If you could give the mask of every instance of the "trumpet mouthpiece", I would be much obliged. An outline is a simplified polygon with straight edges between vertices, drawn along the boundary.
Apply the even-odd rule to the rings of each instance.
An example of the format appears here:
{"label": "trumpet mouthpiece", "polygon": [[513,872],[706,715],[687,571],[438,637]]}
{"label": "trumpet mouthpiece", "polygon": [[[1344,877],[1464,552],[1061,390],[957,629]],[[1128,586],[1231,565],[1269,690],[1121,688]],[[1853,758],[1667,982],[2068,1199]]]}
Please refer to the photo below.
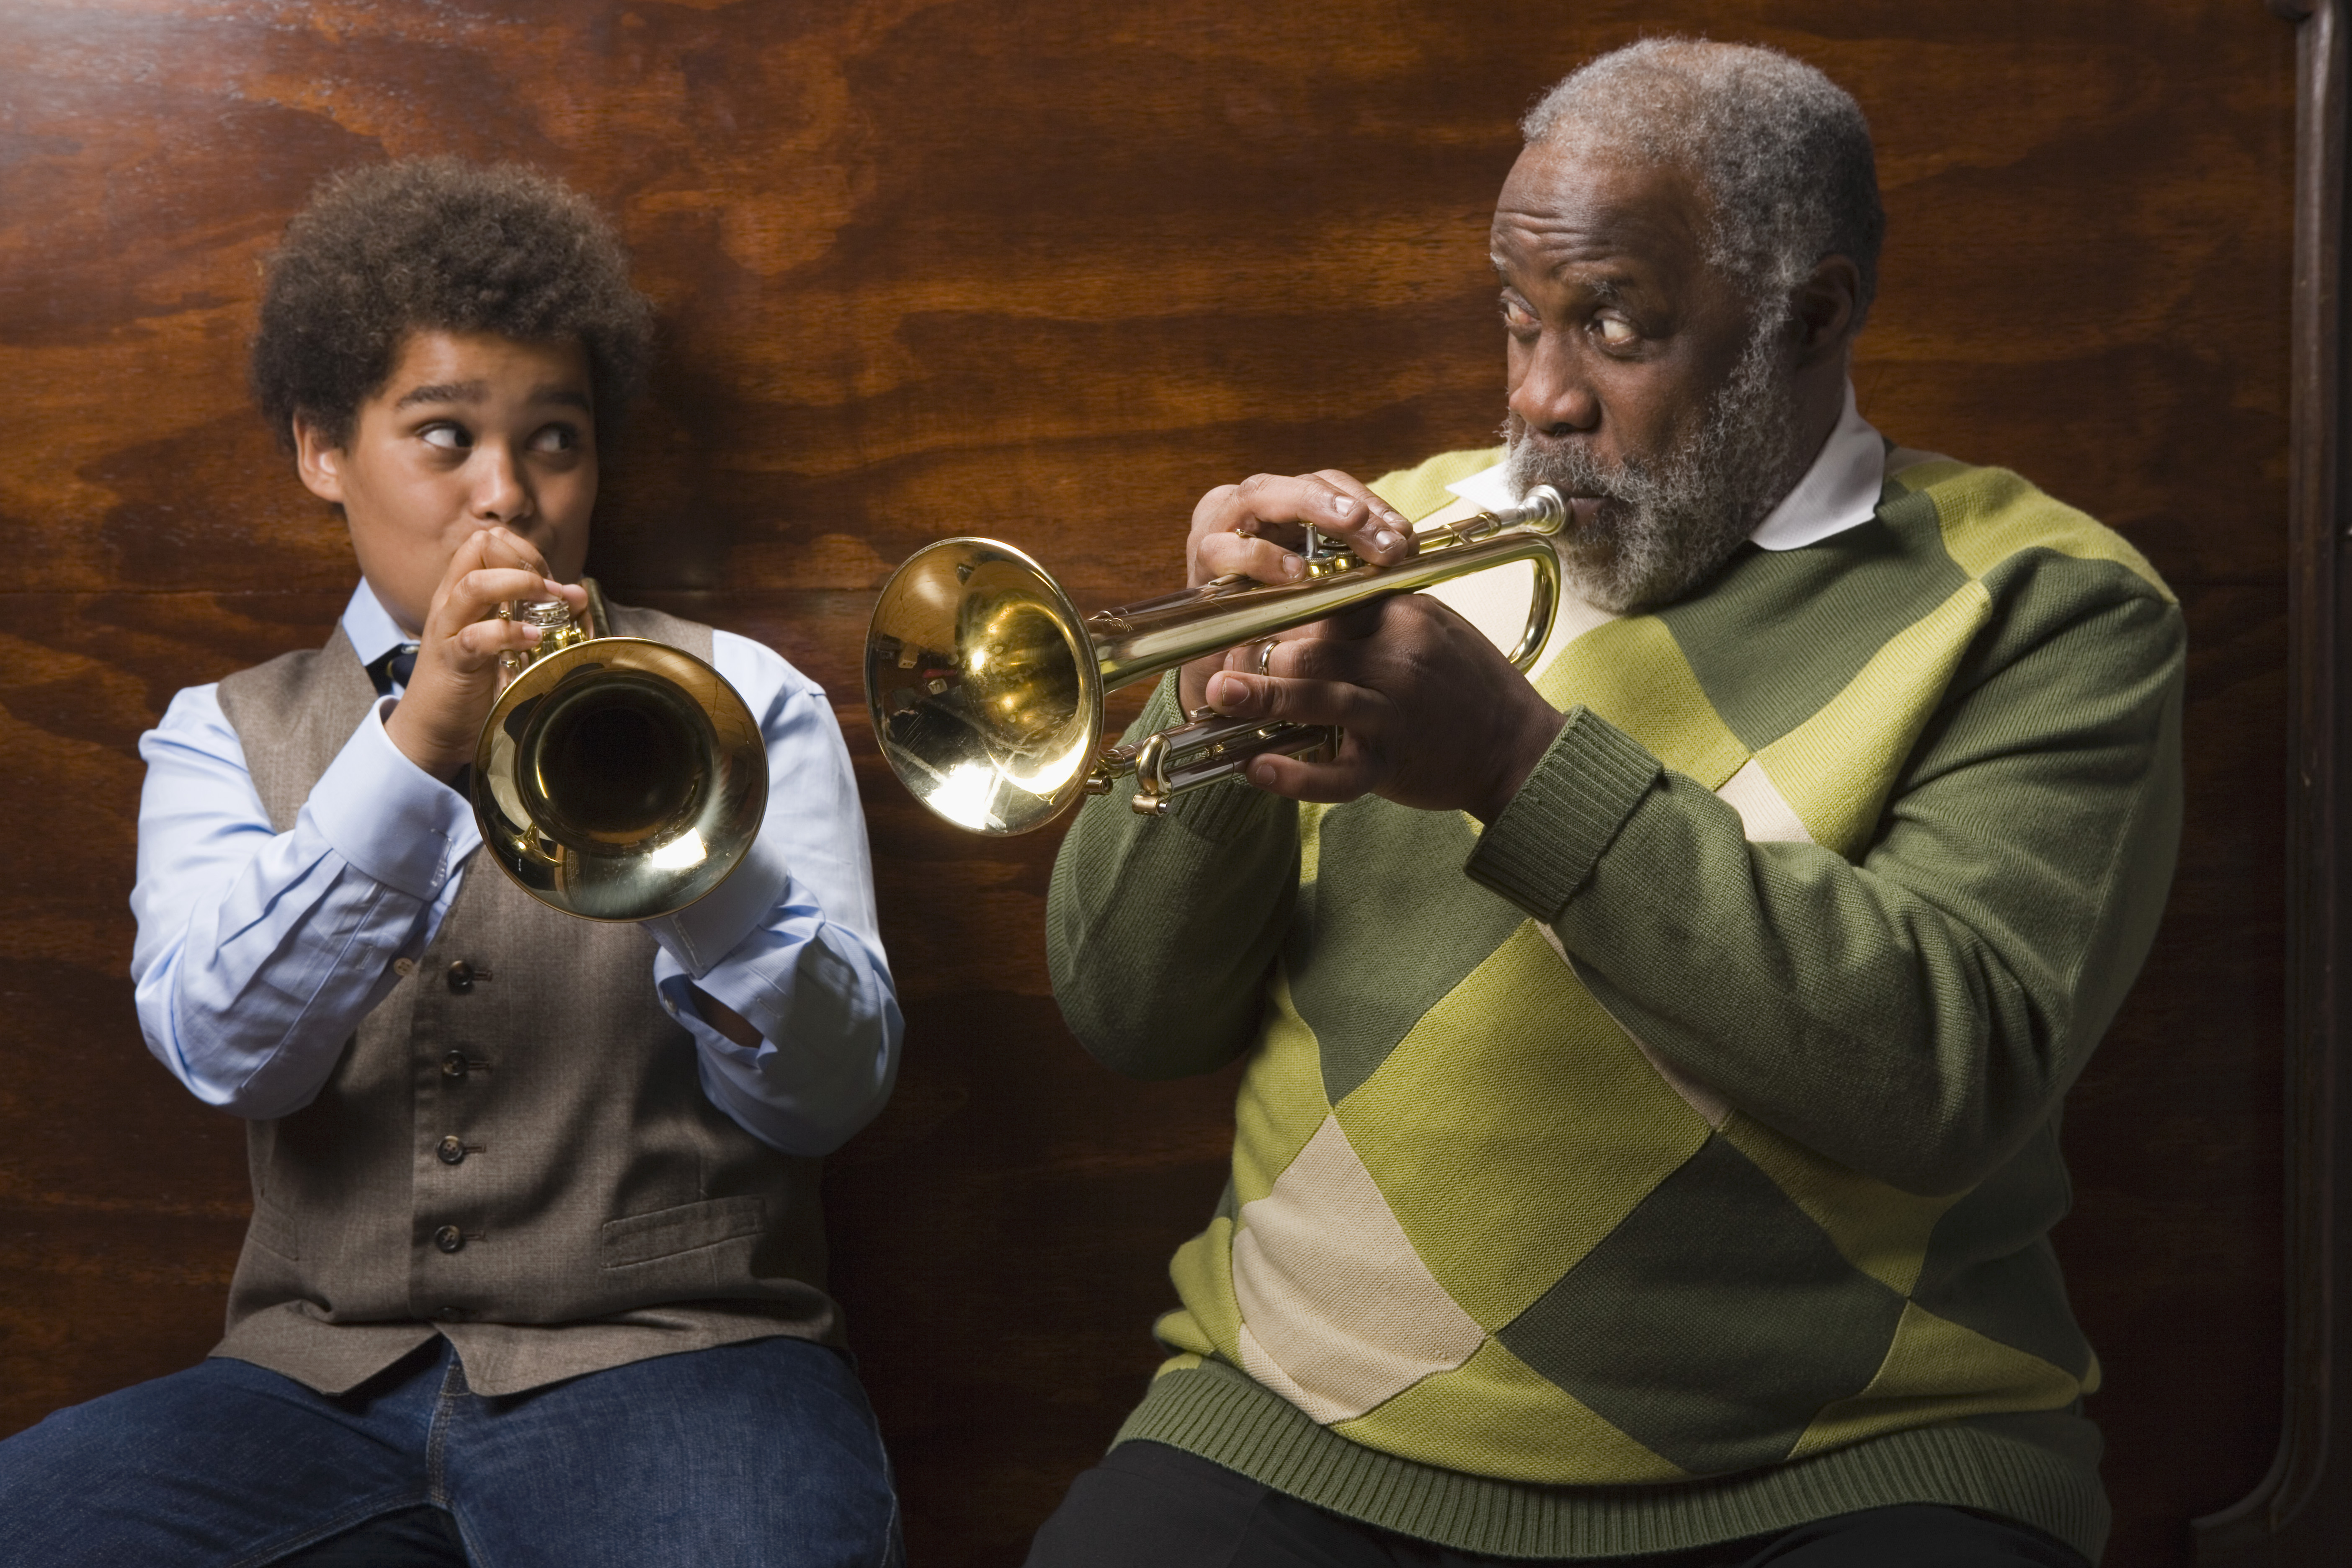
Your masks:
{"label": "trumpet mouthpiece", "polygon": [[1498,526],[1523,528],[1539,533],[1555,533],[1566,526],[1570,516],[1568,502],[1557,489],[1548,484],[1538,484],[1528,489],[1517,505],[1498,510],[1488,514]]}

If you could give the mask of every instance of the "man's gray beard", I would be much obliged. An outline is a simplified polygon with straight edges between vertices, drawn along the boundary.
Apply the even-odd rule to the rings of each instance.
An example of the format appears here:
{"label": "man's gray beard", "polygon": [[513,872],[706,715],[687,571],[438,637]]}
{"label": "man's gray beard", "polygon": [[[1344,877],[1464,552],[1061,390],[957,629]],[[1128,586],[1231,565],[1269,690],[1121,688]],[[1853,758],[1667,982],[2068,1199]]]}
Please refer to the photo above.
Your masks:
{"label": "man's gray beard", "polygon": [[1538,443],[1515,416],[1506,425],[1507,475],[1520,495],[1538,483],[1549,483],[1564,495],[1605,497],[1591,526],[1571,525],[1559,541],[1569,587],[1600,609],[1618,614],[1669,604],[1698,587],[1722,566],[1810,465],[1811,454],[1799,452],[1791,386],[1776,364],[1781,322],[1761,319],[1732,373],[1715,396],[1693,438],[1654,462],[1633,457],[1613,467],[1601,463],[1580,444]]}

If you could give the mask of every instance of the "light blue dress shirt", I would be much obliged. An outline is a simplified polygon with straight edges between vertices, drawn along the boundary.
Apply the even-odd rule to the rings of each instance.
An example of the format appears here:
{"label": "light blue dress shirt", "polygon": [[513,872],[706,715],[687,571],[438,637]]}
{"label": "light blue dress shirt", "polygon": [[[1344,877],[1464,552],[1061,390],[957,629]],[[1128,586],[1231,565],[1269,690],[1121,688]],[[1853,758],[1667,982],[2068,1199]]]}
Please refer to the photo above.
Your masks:
{"label": "light blue dress shirt", "polygon": [[[137,1010],[150,1050],[202,1100],[251,1119],[280,1117],[310,1103],[359,1023],[398,981],[395,961],[418,957],[432,941],[481,844],[468,801],[409,762],[383,730],[398,695],[378,701],[320,778],[289,832],[274,832],[213,685],[183,689],[139,747],[148,769],[140,809],[132,973]],[[789,1154],[829,1153],[877,1114],[894,1084],[902,1022],[877,931],[866,837],[845,745],[823,690],[766,647],[717,630],[712,661],[761,721],[770,767],[770,801],[755,847],[719,889],[679,914],[644,923],[659,946],[647,982],[696,1043],[703,1092],[751,1135]],[[341,626],[363,664],[393,650],[404,636],[362,582],[344,610]],[[762,1037],[757,1049],[731,1043],[699,1017],[691,997],[696,984],[742,1016]]]}

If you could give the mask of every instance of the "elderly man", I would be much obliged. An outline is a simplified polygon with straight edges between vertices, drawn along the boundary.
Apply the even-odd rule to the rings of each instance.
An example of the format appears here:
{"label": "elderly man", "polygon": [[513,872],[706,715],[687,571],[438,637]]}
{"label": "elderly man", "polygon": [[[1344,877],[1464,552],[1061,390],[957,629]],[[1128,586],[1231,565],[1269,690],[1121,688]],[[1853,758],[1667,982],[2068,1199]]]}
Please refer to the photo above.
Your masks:
{"label": "elderly man", "polygon": [[1255,479],[1203,498],[1187,546],[1193,581],[1230,571],[1288,581],[1306,523],[1385,563],[1409,550],[1409,522],[1512,500],[1538,481],[1578,498],[1560,553],[1571,593],[1544,652],[1523,677],[1474,623],[1515,624],[1495,584],[1389,600],[1370,614],[1181,671],[1139,721],[1159,727],[1195,706],[1346,727],[1328,761],[1272,757],[1146,821],[1112,797],[1086,807],[1055,865],[1048,933],[1057,994],[1074,1031],[1109,1066],[1146,1078],[1199,1072],[1245,1056],[1228,1189],[1171,1268],[1180,1303],[1155,1329],[1171,1354],[1113,1447],[1036,1536],[1035,1566],[1640,1561],[1643,1564],[2076,1564],[2098,1556],[2106,1525],[2096,1432],[2081,1411],[2100,1373],[2071,1316],[2046,1234],[2067,1206],[2058,1109],[2144,959],[2172,870],[2179,814],[2180,615],[2156,573],[2117,536],[2010,473],[1889,445],[1857,413],[1846,374],[1883,230],[1867,129],[1854,102],[1817,71],[1769,50],[1654,40],[1594,61],[1535,109],[1491,229],[1507,352],[1507,446],[1440,457],[1364,487],[1342,473]]}

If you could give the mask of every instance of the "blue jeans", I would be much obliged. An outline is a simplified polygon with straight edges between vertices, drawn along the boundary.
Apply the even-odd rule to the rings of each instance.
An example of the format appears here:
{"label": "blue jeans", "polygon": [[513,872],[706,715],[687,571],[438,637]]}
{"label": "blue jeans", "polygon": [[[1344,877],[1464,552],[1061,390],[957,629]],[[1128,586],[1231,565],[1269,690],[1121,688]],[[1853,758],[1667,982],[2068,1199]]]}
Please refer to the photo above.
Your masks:
{"label": "blue jeans", "polygon": [[482,1568],[539,1564],[716,1568],[881,1568],[903,1561],[891,1475],[870,1409],[845,1357],[822,1346],[782,1337],[655,1358],[508,1397],[474,1395],[447,1342],[438,1340],[347,1395],[328,1396],[252,1364],[223,1358],[62,1411],[0,1445],[0,1565],[257,1565],[287,1560],[413,1562],[417,1530],[463,1541],[463,1560]]}

